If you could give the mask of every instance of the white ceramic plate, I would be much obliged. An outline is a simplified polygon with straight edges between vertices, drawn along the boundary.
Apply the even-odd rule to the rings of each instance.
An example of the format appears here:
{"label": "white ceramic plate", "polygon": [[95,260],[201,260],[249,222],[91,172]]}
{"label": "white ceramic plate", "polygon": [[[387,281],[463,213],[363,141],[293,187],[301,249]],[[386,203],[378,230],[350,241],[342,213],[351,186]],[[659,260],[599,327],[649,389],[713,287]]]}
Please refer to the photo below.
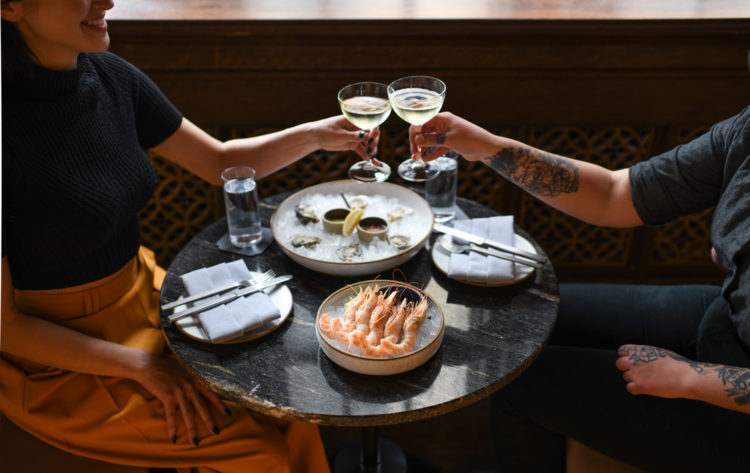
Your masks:
{"label": "white ceramic plate", "polygon": [[[221,344],[228,344],[244,342],[259,338],[273,331],[284,323],[290,315],[293,307],[293,300],[291,290],[285,285],[278,285],[271,291],[267,293],[279,310],[281,316],[274,320],[268,322],[236,339],[218,343]],[[174,322],[178,329],[187,336],[196,340],[208,343],[213,343],[209,338],[202,328],[196,314],[178,320]],[[185,304],[174,308],[174,314],[185,309]],[[253,277],[260,275],[258,272],[250,271]]]}
{"label": "white ceramic plate", "polygon": [[[375,274],[395,267],[407,261],[417,254],[425,245],[432,231],[433,221],[433,210],[420,195],[404,187],[389,183],[365,183],[349,180],[339,180],[316,185],[306,188],[291,195],[281,203],[272,216],[270,225],[274,238],[284,252],[293,260],[303,266],[318,272],[339,276],[358,276]],[[414,209],[413,214],[404,217],[399,224],[408,223],[410,231],[414,232],[414,238],[410,238],[410,246],[390,256],[367,260],[350,262],[326,260],[315,257],[314,252],[306,254],[289,243],[289,237],[278,227],[283,216],[293,215],[296,205],[315,194],[332,195],[341,193],[348,195],[384,196],[396,199],[400,205]],[[371,210],[384,212],[388,209],[366,209],[365,216],[371,216]],[[351,242],[358,242],[356,231],[351,236]],[[322,225],[322,222],[314,225]]]}
{"label": "white ceramic plate", "polygon": [[[458,278],[451,278],[466,284],[484,287],[494,287],[510,285],[518,283],[529,277],[535,271],[534,267],[516,263],[513,263],[514,267],[514,277],[492,283],[485,284]],[[442,272],[447,275],[449,269],[450,253],[439,244],[435,243],[431,250],[431,258],[436,267]],[[514,234],[515,238],[515,242],[514,246],[521,250],[524,250],[532,253],[537,254],[536,248],[526,239],[518,234]]]}
{"label": "white ceramic plate", "polygon": [[[341,288],[332,294],[321,304],[316,317],[316,336],[323,351],[334,363],[348,370],[367,375],[390,375],[405,372],[420,366],[432,357],[440,346],[444,335],[444,318],[442,310],[435,300],[428,294],[411,285],[399,281],[379,280],[364,281]],[[428,300],[427,316],[422,323],[414,348],[411,352],[391,358],[377,358],[359,354],[350,353],[344,343],[330,339],[318,330],[318,322],[321,315],[328,312],[332,318],[342,317],[345,311],[345,304],[362,289],[367,286],[376,284],[381,288],[392,287],[403,288],[413,291]]]}

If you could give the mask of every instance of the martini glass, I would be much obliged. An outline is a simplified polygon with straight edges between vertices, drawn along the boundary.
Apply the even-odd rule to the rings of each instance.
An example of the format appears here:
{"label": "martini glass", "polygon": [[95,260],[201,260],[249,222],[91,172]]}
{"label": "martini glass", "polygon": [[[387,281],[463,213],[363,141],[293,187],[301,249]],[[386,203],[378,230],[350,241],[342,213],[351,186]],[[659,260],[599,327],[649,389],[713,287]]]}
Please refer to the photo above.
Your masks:
{"label": "martini glass", "polygon": [[[427,76],[411,76],[398,79],[388,86],[388,95],[394,110],[404,120],[419,129],[440,111],[445,97],[446,85],[441,80]],[[398,166],[398,174],[407,181],[418,182],[429,180],[440,172],[440,167],[435,161],[425,162],[420,157],[416,159],[407,159]]]}
{"label": "martini glass", "polygon": [[[338,102],[345,117],[353,124],[363,131],[369,131],[383,123],[391,113],[391,104],[388,98],[387,88],[385,84],[374,82],[360,82],[348,85],[340,90],[338,94]],[[382,162],[378,165],[374,164],[371,159],[358,161],[349,168],[348,175],[352,179],[364,182],[384,182],[390,175],[391,171],[390,166]]]}

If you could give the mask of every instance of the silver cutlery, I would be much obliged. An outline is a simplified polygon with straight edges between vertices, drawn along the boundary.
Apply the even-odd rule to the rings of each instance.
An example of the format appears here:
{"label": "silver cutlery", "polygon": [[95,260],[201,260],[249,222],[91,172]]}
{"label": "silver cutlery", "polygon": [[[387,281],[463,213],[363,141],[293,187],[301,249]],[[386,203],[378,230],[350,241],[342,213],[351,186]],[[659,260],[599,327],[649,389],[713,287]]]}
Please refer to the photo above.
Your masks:
{"label": "silver cutlery", "polygon": [[439,223],[435,223],[433,229],[438,232],[458,237],[471,243],[479,247],[487,246],[491,246],[501,251],[505,252],[543,264],[546,262],[546,258],[542,256],[522,250],[506,244],[477,236],[470,233],[447,226]]}
{"label": "silver cutlery", "polygon": [[206,291],[165,304],[161,306],[161,310],[168,310],[181,305],[192,302],[237,288],[247,287],[259,283],[266,281],[276,276],[275,272],[273,270],[269,270],[261,274],[250,279],[236,281],[217,287],[210,289]]}
{"label": "silver cutlery", "polygon": [[453,242],[449,236],[443,235],[437,238],[437,243],[450,253],[464,253],[472,251],[514,262],[520,264],[534,267],[535,268],[540,269],[544,266],[540,263],[539,263],[520,258],[491,249],[478,246],[474,244],[463,245]]}
{"label": "silver cutlery", "polygon": [[209,301],[175,313],[167,318],[170,323],[185,317],[214,308],[218,306],[232,301],[240,297],[243,297],[260,291],[268,287],[274,286],[287,281],[292,278],[292,275],[284,275],[244,288],[235,290],[230,293]]}

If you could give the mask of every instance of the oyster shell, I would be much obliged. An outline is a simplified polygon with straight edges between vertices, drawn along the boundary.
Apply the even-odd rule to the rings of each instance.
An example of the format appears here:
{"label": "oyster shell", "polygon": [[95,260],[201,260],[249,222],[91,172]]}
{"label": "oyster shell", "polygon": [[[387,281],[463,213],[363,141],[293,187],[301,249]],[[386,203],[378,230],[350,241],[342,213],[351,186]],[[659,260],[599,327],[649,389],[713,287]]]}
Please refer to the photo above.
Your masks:
{"label": "oyster shell", "polygon": [[399,249],[405,249],[411,245],[409,238],[405,236],[401,235],[389,235],[388,240],[389,244]]}
{"label": "oyster shell", "polygon": [[317,216],[314,208],[308,204],[300,203],[295,206],[295,214],[299,221],[304,224],[313,223],[318,223],[319,219]]}
{"label": "oyster shell", "polygon": [[340,259],[344,261],[351,262],[354,258],[362,255],[362,250],[357,242],[349,245],[338,248],[336,252]]}
{"label": "oyster shell", "polygon": [[392,222],[414,213],[413,209],[409,207],[399,205],[395,207],[390,211],[388,212],[387,216],[388,222]]}
{"label": "oyster shell", "polygon": [[365,195],[358,195],[353,197],[348,200],[349,203],[352,208],[358,207],[365,208],[370,202],[370,198]]}
{"label": "oyster shell", "polygon": [[289,241],[291,245],[297,248],[303,246],[307,248],[313,248],[322,241],[321,238],[310,235],[296,234],[291,237]]}

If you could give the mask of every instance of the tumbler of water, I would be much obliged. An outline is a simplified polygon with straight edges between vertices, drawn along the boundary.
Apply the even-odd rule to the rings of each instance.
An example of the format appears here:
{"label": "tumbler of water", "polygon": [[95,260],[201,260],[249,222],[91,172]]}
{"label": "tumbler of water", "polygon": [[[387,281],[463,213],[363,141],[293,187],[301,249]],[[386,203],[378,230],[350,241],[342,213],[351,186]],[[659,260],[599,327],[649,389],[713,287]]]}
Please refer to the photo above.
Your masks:
{"label": "tumbler of water", "polygon": [[261,241],[262,229],[258,205],[259,203],[254,169],[244,166],[227,168],[222,173],[224,199],[225,203],[230,241],[235,247],[247,247]]}
{"label": "tumbler of water", "polygon": [[454,153],[450,152],[436,159],[436,161],[440,167],[440,171],[437,176],[426,181],[425,186],[425,198],[432,208],[435,215],[435,222],[446,222],[452,220],[455,216],[455,207],[457,188],[457,182],[458,162],[457,157]]}

